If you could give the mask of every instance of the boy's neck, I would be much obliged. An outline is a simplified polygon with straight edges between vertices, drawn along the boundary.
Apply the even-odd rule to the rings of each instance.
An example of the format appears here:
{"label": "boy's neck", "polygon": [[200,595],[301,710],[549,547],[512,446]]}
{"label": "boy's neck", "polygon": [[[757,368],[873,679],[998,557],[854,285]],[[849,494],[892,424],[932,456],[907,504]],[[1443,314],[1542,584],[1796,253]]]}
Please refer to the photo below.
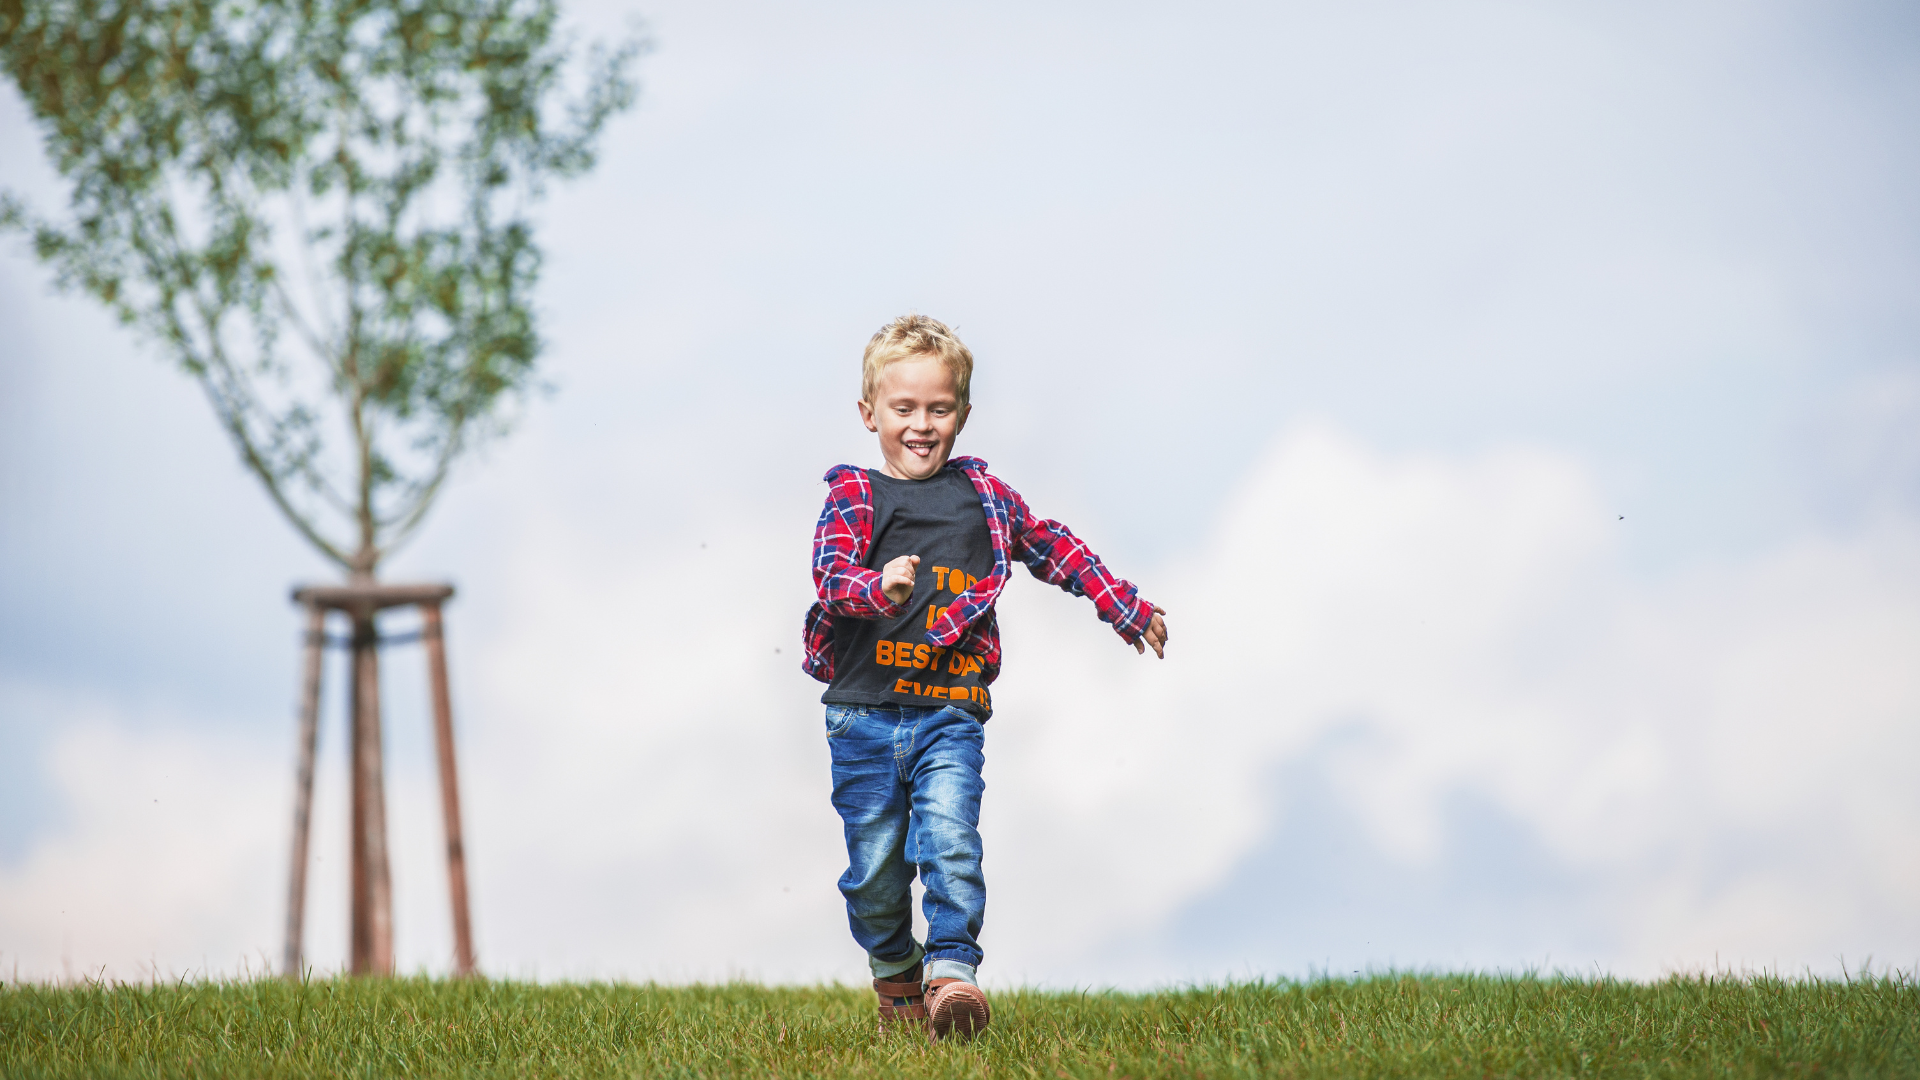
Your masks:
{"label": "boy's neck", "polygon": [[884,461],[876,468],[879,473],[892,479],[908,482],[919,482],[936,477],[951,463],[952,459],[948,458],[926,476],[918,479],[900,474],[893,469],[890,464]]}

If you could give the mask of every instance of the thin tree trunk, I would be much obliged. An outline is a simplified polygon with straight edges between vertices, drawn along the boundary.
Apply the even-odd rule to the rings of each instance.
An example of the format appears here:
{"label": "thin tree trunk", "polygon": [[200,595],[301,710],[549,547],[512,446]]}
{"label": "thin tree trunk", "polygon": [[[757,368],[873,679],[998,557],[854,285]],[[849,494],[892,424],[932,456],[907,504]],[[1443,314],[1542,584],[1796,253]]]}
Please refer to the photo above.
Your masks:
{"label": "thin tree trunk", "polygon": [[308,627],[305,644],[305,665],[299,726],[299,743],[289,891],[283,961],[283,975],[296,982],[301,977],[306,880],[309,861],[310,820],[320,698],[326,612],[319,604],[308,603]]}
{"label": "thin tree trunk", "polygon": [[385,813],[376,626],[371,608],[354,613],[352,725],[352,945],[350,970],[357,975],[390,975],[393,970],[391,887]]}

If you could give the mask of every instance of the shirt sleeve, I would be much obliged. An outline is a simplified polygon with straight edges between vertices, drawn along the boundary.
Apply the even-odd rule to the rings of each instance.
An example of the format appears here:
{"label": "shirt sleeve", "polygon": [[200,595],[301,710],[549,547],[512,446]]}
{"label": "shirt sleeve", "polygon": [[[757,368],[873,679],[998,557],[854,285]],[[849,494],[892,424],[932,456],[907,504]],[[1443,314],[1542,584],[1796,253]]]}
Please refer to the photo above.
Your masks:
{"label": "shirt sleeve", "polygon": [[904,613],[907,605],[892,603],[881,589],[883,574],[858,565],[871,538],[872,508],[869,500],[861,498],[856,484],[845,482],[838,473],[829,477],[830,490],[817,527],[813,548],[813,574],[817,596],[827,613],[837,617],[866,619],[895,618]]}
{"label": "shirt sleeve", "polygon": [[1150,623],[1153,613],[1151,604],[1139,596],[1136,585],[1114,576],[1091,549],[1062,523],[1049,519],[1037,519],[1016,491],[1006,487],[1010,509],[1009,524],[1014,557],[1025,563],[1033,576],[1077,596],[1090,597],[1101,620],[1110,623],[1121,638],[1131,645],[1138,640]]}

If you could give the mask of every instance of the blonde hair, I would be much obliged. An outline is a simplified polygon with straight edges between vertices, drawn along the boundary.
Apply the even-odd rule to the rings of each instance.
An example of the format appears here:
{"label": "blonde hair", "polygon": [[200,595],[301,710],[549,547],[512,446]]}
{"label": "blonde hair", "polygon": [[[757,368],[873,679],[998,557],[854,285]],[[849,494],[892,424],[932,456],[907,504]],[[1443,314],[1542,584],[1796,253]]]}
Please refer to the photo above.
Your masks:
{"label": "blonde hair", "polygon": [[867,345],[863,355],[862,400],[873,404],[879,377],[884,367],[899,361],[923,356],[938,359],[952,374],[959,405],[963,409],[969,405],[973,358],[971,352],[949,327],[934,319],[913,312],[895,319],[875,333]]}

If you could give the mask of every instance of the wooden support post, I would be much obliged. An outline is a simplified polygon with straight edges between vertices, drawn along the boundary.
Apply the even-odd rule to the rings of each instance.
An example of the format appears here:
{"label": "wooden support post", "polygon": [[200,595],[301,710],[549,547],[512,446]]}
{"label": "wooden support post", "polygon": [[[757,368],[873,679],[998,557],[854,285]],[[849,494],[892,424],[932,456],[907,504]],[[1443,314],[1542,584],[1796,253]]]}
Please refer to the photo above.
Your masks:
{"label": "wooden support post", "polygon": [[378,667],[378,641],[372,606],[353,609],[352,670],[352,902],[350,971],[356,975],[390,975],[393,970],[391,884],[385,815]]}
{"label": "wooden support post", "polygon": [[429,650],[455,924],[457,969],[462,976],[473,972],[473,958],[444,651],[440,604],[455,593],[448,585],[394,585],[361,580],[338,586],[312,586],[295,589],[293,599],[309,609],[307,682],[302,715],[302,756],[297,782],[294,860],[285,961],[289,974],[297,977],[300,961],[314,748],[319,698],[320,662],[326,611],[341,610],[352,619],[349,752],[351,787],[350,862],[351,886],[350,971],[356,975],[391,975],[394,969],[392,895],[385,812],[376,612],[394,606],[419,605],[428,624],[422,631]]}
{"label": "wooden support post", "polygon": [[447,863],[455,949],[455,974],[460,977],[472,976],[475,968],[468,900],[467,879],[449,690],[440,602],[434,601],[420,604],[424,622],[422,637],[428,659],[445,832]]}
{"label": "wooden support post", "polygon": [[304,648],[305,666],[299,718],[299,743],[287,917],[283,957],[283,975],[298,982],[302,975],[304,909],[309,852],[310,822],[322,675],[326,609],[316,603],[308,603],[308,626]]}

